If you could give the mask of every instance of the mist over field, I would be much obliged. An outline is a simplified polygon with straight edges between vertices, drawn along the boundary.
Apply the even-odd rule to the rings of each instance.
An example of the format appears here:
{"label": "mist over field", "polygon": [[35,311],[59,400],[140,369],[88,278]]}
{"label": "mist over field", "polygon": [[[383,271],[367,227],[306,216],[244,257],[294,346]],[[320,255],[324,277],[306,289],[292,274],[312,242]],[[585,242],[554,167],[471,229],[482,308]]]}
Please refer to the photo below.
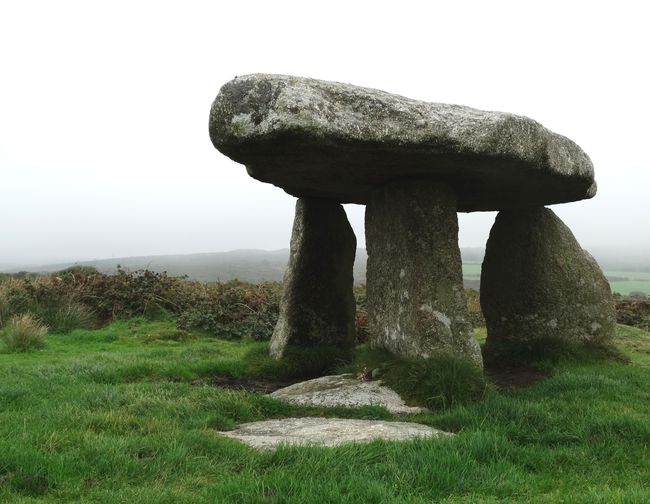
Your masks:
{"label": "mist over field", "polygon": [[[185,276],[189,279],[206,282],[238,280],[255,283],[265,281],[282,281],[289,259],[289,248],[271,251],[259,250],[237,250],[226,252],[195,254],[129,257],[32,265],[0,265],[0,272],[16,273],[22,271],[42,273],[56,272],[75,265],[90,266],[96,267],[102,273],[111,274],[116,272],[118,267],[132,271],[143,269],[166,273],[172,276]],[[594,248],[589,251],[596,259],[605,272],[613,290],[625,295],[637,291],[650,294],[650,262],[648,254],[644,251],[618,250],[614,248]],[[461,248],[463,264],[464,285],[468,288],[478,289],[480,284],[480,267],[485,250],[479,247]],[[355,284],[365,284],[367,254],[365,249],[357,249],[354,267]]]}
{"label": "mist over field", "polygon": [[[253,249],[277,250],[288,247],[295,201],[279,188],[251,179],[244,168],[213,149],[207,127],[209,108],[221,86],[237,75],[259,72],[293,74],[371,87],[430,102],[451,103],[524,115],[575,141],[592,159],[599,191],[593,199],[552,207],[586,249],[613,247],[608,256],[633,263],[650,255],[650,207],[647,203],[649,168],[645,118],[650,116],[648,71],[643,64],[647,42],[646,16],[630,14],[634,9],[558,4],[562,16],[547,4],[519,18],[520,5],[502,10],[509,15],[495,15],[494,6],[476,2],[471,9],[456,4],[427,6],[426,15],[412,16],[414,8],[392,5],[334,4],[318,11],[318,23],[297,22],[292,16],[307,15],[304,7],[280,9],[269,3],[197,3],[179,8],[169,4],[148,7],[146,1],[110,9],[99,9],[86,2],[53,3],[7,2],[0,9],[0,44],[13,50],[3,52],[0,104],[0,175],[5,192],[0,200],[0,269],[97,259]],[[495,213],[459,214],[461,247],[484,247]],[[345,205],[360,248],[364,248],[363,206]],[[431,30],[431,19],[462,19],[465,36],[459,37],[457,23],[441,23]],[[246,19],[246,32],[256,36],[243,37],[239,23],[214,21]],[[438,46],[450,49],[436,52],[433,66],[430,52]],[[357,24],[371,14],[376,21]]]}

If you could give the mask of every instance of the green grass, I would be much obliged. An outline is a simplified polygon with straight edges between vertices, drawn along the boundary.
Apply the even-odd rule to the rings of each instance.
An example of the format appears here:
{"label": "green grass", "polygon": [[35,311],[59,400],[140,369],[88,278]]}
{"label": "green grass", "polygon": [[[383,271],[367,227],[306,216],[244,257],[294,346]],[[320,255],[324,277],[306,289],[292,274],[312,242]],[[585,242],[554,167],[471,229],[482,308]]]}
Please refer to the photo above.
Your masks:
{"label": "green grass", "polygon": [[612,292],[616,292],[623,295],[627,295],[634,291],[641,292],[645,293],[646,295],[650,295],[650,281],[640,280],[642,281],[614,281],[610,282]]}
{"label": "green grass", "polygon": [[[650,296],[650,272],[616,271],[609,271],[603,271],[608,278],[624,278],[627,280],[610,280],[610,285],[613,292],[617,292],[623,295],[627,295],[635,291],[642,292]],[[462,265],[463,277],[469,280],[479,280],[481,272],[481,263],[477,262],[464,262]]]}
{"label": "green grass", "polygon": [[650,282],[650,272],[644,272],[622,271],[609,271],[609,270],[604,273],[609,277],[617,277],[626,278],[632,281],[646,281]]}
{"label": "green grass", "polygon": [[462,265],[463,277],[471,279],[480,279],[481,271],[481,262],[463,262]]}
{"label": "green grass", "polygon": [[453,438],[396,444],[383,442],[334,448],[283,448],[271,453],[259,453],[218,435],[216,428],[230,428],[241,422],[295,415],[325,415],[391,419],[387,411],[377,407],[345,410],[289,407],[261,394],[231,391],[205,385],[191,385],[193,379],[219,374],[237,376],[266,372],[263,343],[218,341],[197,335],[176,334],[173,322],[133,320],[95,331],[76,331],[64,336],[50,335],[45,348],[21,354],[0,354],[0,503],[64,502],[69,503],[317,503],[544,502],[650,502],[650,333],[619,325],[618,346],[630,356],[631,364],[596,360],[559,364],[553,377],[526,389],[488,394],[481,401],[457,405],[407,419],[459,433]]}
{"label": "green grass", "polygon": [[467,404],[484,398],[492,390],[481,369],[466,360],[450,356],[438,356],[426,359],[415,359],[399,358],[384,350],[368,348],[364,345],[358,348],[353,361],[338,368],[337,372],[359,374],[366,368],[371,371],[373,379],[380,379],[399,394],[407,403],[426,407],[430,409],[442,409],[459,404]]}

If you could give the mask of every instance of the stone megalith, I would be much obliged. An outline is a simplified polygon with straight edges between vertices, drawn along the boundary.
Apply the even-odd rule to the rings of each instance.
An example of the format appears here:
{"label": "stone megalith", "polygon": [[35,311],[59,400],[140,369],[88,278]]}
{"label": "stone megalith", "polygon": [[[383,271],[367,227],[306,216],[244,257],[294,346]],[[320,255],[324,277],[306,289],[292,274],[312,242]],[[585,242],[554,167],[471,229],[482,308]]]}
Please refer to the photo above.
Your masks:
{"label": "stone megalith", "polygon": [[282,357],[287,346],[349,348],[354,347],[356,302],[353,293],[353,267],[356,250],[356,238],[341,205],[332,201],[314,198],[302,198],[297,201],[291,241],[289,265],[285,274],[279,319],[271,338],[271,355],[277,358]]}
{"label": "stone megalith", "polygon": [[374,345],[383,347],[396,354],[412,357],[428,357],[434,354],[446,353],[463,356],[481,366],[482,362],[480,347],[473,336],[473,329],[469,319],[463,287],[461,258],[457,240],[458,228],[455,194],[448,185],[428,180],[404,179],[387,184],[375,190],[366,208],[367,266],[367,306],[369,317],[369,330]]}
{"label": "stone megalith", "polygon": [[463,106],[418,101],[381,91],[345,84],[284,75],[254,74],[235,78],[222,87],[211,108],[209,127],[211,140],[217,149],[235,161],[244,164],[251,177],[280,187],[293,196],[327,198],[343,203],[367,204],[374,188],[398,178],[427,177],[450,184],[456,194],[458,212],[483,211],[576,201],[594,196],[596,191],[592,164],[588,156],[572,141],[548,130],[532,119],[507,113],[483,111]]}
{"label": "stone megalith", "polygon": [[[290,194],[302,198],[321,198],[340,203],[367,204],[367,247],[369,251],[368,300],[372,342],[408,356],[450,352],[480,363],[476,342],[468,331],[461,284],[455,212],[514,209],[521,207],[573,201],[593,197],[596,191],[592,164],[588,156],[572,141],[550,131],[531,119],[506,113],[482,111],[462,106],[417,101],[381,91],[344,84],[282,75],[255,74],[235,78],[222,87],[211,108],[209,127],[211,140],[218,150],[245,166],[251,177],[280,187]],[[302,303],[300,296],[293,297],[295,303]]]}
{"label": "stone megalith", "polygon": [[487,326],[487,345],[506,342],[519,343],[534,340],[562,340],[567,342],[600,345],[608,343],[614,335],[616,321],[615,308],[609,284],[597,263],[578,243],[569,228],[549,209],[540,206],[499,212],[491,231],[482,268],[480,293],[481,303]]}

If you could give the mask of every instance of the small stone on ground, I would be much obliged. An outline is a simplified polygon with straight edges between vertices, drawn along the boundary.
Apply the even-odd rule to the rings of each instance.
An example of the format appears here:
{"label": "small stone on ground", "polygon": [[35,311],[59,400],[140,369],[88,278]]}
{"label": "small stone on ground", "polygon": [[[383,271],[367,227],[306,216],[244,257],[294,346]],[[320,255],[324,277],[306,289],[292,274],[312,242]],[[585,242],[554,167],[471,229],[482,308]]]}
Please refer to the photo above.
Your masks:
{"label": "small stone on ground", "polygon": [[420,424],[405,422],[391,422],[375,420],[366,420],[311,417],[309,418],[288,418],[255,422],[243,424],[236,430],[219,433],[229,438],[238,440],[258,450],[272,450],[281,445],[295,445],[302,446],[309,445],[327,447],[333,447],[348,443],[363,443],[377,440],[396,441],[404,441],[422,438],[449,436],[453,434]]}
{"label": "small stone on ground", "polygon": [[271,396],[291,404],[305,406],[330,407],[356,407],[373,405],[383,407],[391,413],[399,415],[416,414],[427,410],[423,408],[407,406],[400,396],[393,390],[385,386],[379,381],[359,381],[349,374],[322,377],[291,385],[273,392]]}

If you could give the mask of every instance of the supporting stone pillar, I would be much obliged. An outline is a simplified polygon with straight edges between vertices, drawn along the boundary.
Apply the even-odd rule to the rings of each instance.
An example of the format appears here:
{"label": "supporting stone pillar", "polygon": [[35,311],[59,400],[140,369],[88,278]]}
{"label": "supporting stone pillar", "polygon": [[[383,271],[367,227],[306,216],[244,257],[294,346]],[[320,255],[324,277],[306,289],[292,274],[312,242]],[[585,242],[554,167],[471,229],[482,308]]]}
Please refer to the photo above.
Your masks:
{"label": "supporting stone pillar", "polygon": [[356,250],[356,238],[341,205],[330,200],[311,198],[301,198],[297,201],[291,241],[289,265],[285,275],[279,318],[271,340],[271,355],[280,359],[288,346],[352,348],[355,341],[355,315],[356,307],[353,291],[353,267]]}
{"label": "supporting stone pillar", "polygon": [[503,342],[520,343],[535,340],[559,340],[576,343],[603,344],[611,340],[614,334],[616,321],[614,304],[608,282],[595,260],[582,249],[569,229],[549,208],[532,207],[499,212],[491,230],[481,273],[481,304],[488,330],[487,347]]}
{"label": "supporting stone pillar", "polygon": [[366,209],[366,244],[368,253],[367,274],[367,304],[371,344],[385,348],[398,355],[413,357],[427,357],[437,354],[450,354],[460,356],[482,365],[480,348],[474,337],[467,310],[462,280],[462,266],[458,241],[458,229],[455,194],[448,185],[424,179],[406,179],[393,182],[374,190]]}

